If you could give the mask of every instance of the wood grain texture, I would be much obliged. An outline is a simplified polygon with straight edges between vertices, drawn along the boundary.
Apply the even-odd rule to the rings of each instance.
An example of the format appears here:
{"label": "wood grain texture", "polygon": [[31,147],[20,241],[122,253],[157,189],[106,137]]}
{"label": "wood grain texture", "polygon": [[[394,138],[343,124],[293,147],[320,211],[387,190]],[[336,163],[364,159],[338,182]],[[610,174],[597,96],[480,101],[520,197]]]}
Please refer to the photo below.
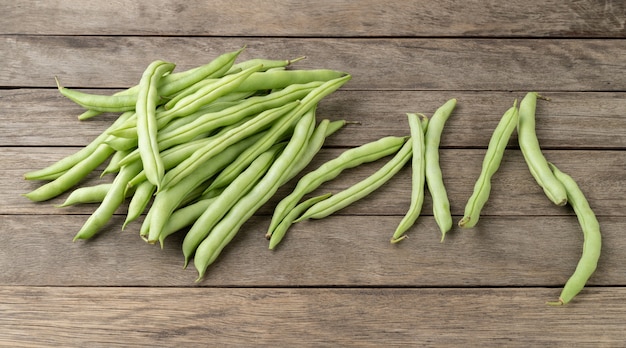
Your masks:
{"label": "wood grain texture", "polygon": [[[515,99],[521,100],[527,91],[504,92],[500,91],[480,92],[456,91],[360,91],[341,89],[322,100],[317,111],[318,119],[345,120],[352,122],[328,139],[325,145],[335,147],[356,146],[390,135],[405,136],[408,132],[407,112],[421,112],[429,116],[448,99],[455,97],[458,101],[453,115],[447,122],[441,146],[445,148],[485,148],[501,116],[513,103]],[[547,92],[539,91],[551,101],[539,101],[537,108],[536,129],[543,149],[626,149],[626,123],[621,119],[626,112],[626,92]],[[108,127],[118,114],[104,114],[86,121],[78,121],[76,117],[83,111],[82,107],[63,97],[55,90],[39,89],[16,89],[12,90],[0,90],[0,103],[6,106],[0,114],[0,146],[84,146]],[[93,90],[92,92],[109,95],[119,90]],[[512,135],[511,145],[516,143],[516,134]]]}
{"label": "wood grain texture", "polygon": [[[119,230],[124,218],[116,215],[94,240],[73,242],[72,238],[86,219],[81,215],[58,215],[41,218],[30,215],[3,215],[0,226],[5,232],[0,263],[10,265],[0,275],[0,283],[6,285],[59,286],[86,286],[261,287],[308,286],[377,287],[400,286],[416,287],[535,286],[561,287],[574,270],[582,249],[582,233],[575,216],[538,217],[518,216],[483,217],[475,229],[463,230],[454,226],[441,244],[439,231],[432,216],[422,216],[408,232],[408,239],[397,245],[390,244],[389,240],[399,220],[400,216],[332,216],[324,220],[303,222],[293,226],[276,250],[270,251],[264,235],[270,219],[257,216],[248,221],[208,271],[205,279],[198,283],[193,282],[198,275],[193,266],[183,270],[183,257],[180,249],[185,230],[166,239],[163,250],[139,238],[137,225],[130,226],[124,231]],[[597,270],[588,285],[626,286],[626,275],[623,271],[625,240],[621,237],[626,224],[623,218],[599,217],[603,236],[603,252]]]}
{"label": "wood grain texture", "polygon": [[[620,347],[626,340],[625,207],[626,121],[626,4],[618,0],[393,1],[198,1],[6,1],[0,0],[3,12],[0,28],[0,264],[0,347],[59,347],[353,346],[496,347]],[[597,269],[580,295],[562,309],[545,306],[545,301],[556,299],[582,253],[583,235],[572,209],[551,204],[531,177],[513,135],[478,226],[468,231],[454,226],[442,244],[428,194],[420,217],[402,244],[390,245],[389,239],[409,204],[410,170],[408,166],[372,195],[326,219],[296,223],[276,250],[270,251],[264,235],[274,206],[296,183],[292,180],[246,224],[211,267],[204,281],[196,283],[194,268],[182,269],[182,232],[168,237],[163,248],[145,243],[137,234],[143,217],[120,231],[126,209],[122,206],[94,240],[71,242],[95,204],[59,209],[51,206],[65,197],[37,204],[19,196],[40,184],[22,179],[24,172],[41,168],[79,149],[104,130],[117,115],[109,114],[83,122],[75,120],[82,110],[59,94],[53,81],[56,75],[64,86],[108,94],[138,83],[145,66],[157,58],[177,63],[176,71],[192,68],[246,45],[239,59],[256,58],[288,59],[307,55],[294,68],[329,68],[352,73],[352,80],[319,104],[318,117],[353,121],[331,137],[309,168],[315,167],[345,149],[389,135],[408,135],[407,112],[431,113],[448,99],[458,98],[458,106],[445,126],[441,146],[441,164],[455,222],[459,220],[478,174],[491,132],[505,110],[528,91],[538,91],[552,100],[537,103],[537,133],[545,155],[578,182],[599,219],[603,237],[602,254]],[[383,165],[382,161],[354,168],[317,191],[341,190]],[[100,167],[80,184],[97,183]]]}
{"label": "wood grain texture", "polygon": [[0,37],[0,51],[6,54],[5,60],[13,63],[0,69],[0,86],[39,87],[54,87],[53,76],[58,76],[63,85],[69,87],[127,87],[137,84],[144,69],[152,60],[161,59],[175,63],[180,71],[203,64],[223,53],[247,46],[240,59],[256,57],[287,59],[303,56],[309,57],[297,65],[303,68],[326,68],[344,71],[353,75],[353,79],[343,87],[355,90],[419,90],[538,91],[626,91],[626,82],[622,77],[626,72],[622,59],[626,54],[626,40],[575,39],[557,40],[529,39],[415,39],[395,38],[373,39],[290,38],[116,37],[88,36],[28,36],[11,35]]}
{"label": "wood grain texture", "polygon": [[258,0],[215,1],[209,2],[197,0],[174,3],[161,0],[144,3],[126,0],[110,2],[86,1],[76,4],[57,0],[41,2],[36,6],[25,6],[20,2],[4,1],[3,8],[6,15],[0,30],[0,34],[65,35],[138,35],[249,36],[346,37],[416,36],[539,37],[624,37],[626,10],[623,2],[586,0],[566,1],[511,0],[504,4],[496,0],[480,1],[409,1],[395,0],[382,2],[373,0],[348,1],[326,0],[313,2],[298,0],[288,0],[270,3]]}
{"label": "wood grain texture", "polygon": [[[589,288],[584,301],[577,301],[564,308],[547,307],[544,300],[553,297],[554,290],[542,288],[479,289],[211,289],[139,288],[90,288],[2,287],[0,291],[0,307],[4,314],[0,319],[0,340],[14,347],[27,347],[45,345],[108,347],[116,346],[159,347],[184,346],[188,347],[221,346],[292,346],[337,347],[423,346],[428,347],[478,345],[491,347],[566,346],[620,346],[626,338],[622,322],[626,292],[623,288]],[[177,305],[171,305],[174,297]]]}

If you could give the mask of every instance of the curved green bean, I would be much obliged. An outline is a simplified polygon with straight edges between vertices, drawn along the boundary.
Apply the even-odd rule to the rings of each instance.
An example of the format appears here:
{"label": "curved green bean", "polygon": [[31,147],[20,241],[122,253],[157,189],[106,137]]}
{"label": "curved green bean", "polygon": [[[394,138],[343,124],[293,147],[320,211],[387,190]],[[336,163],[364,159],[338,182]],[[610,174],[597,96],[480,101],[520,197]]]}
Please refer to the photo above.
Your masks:
{"label": "curved green bean", "polygon": [[361,164],[374,161],[387,156],[398,151],[406,141],[406,137],[389,136],[342,152],[339,156],[326,162],[314,170],[308,173],[301,178],[292,192],[280,201],[274,210],[268,231],[266,235],[270,237],[273,231],[284,218],[297,204],[306,194],[311,192],[325,182],[333,179],[346,169],[355,167]]}
{"label": "curved green bean", "polygon": [[194,263],[199,275],[197,281],[202,279],[209,265],[215,261],[223,249],[234,237],[245,222],[264,204],[275,194],[298,155],[302,152],[305,145],[314,129],[315,123],[315,113],[307,112],[298,122],[291,138],[283,151],[276,159],[265,175],[246,195],[242,197],[214,227],[209,234],[197,247],[194,258]]}
{"label": "curved green bean", "polygon": [[298,217],[315,204],[328,198],[333,194],[328,193],[321,195],[310,198],[298,204],[292,209],[288,213],[274,229],[270,235],[265,236],[270,239],[269,244],[269,249],[272,250],[281,242],[289,228],[295,221]]}
{"label": "curved green bean", "polygon": [[86,109],[98,112],[125,112],[134,110],[137,98],[137,95],[117,95],[113,96],[105,95],[100,95],[85,93],[64,87],[60,83],[57,77],[55,75],[55,81],[59,92],[64,96]]}
{"label": "curved green bean", "polygon": [[126,190],[133,190],[134,192],[128,206],[127,216],[122,226],[122,231],[131,222],[135,220],[144,212],[146,208],[149,204],[157,187],[148,181],[145,181],[133,188],[128,187],[128,183]]}
{"label": "curved green bean", "polygon": [[103,200],[107,193],[110,189],[112,185],[111,183],[105,183],[92,186],[81,187],[77,188],[70,193],[66,199],[62,204],[56,205],[56,207],[65,207],[79,204],[90,203],[99,203]]}
{"label": "curved green bean", "polygon": [[578,185],[572,177],[559,170],[554,164],[549,163],[550,169],[566,189],[568,202],[572,207],[576,214],[584,236],[582,254],[574,272],[566,282],[559,297],[558,301],[547,303],[551,305],[561,305],[569,303],[584,287],[588,280],[596,270],[601,251],[602,240],[599,223],[595,215],[583,193]]}
{"label": "curved green bean", "polygon": [[432,117],[430,118],[425,136],[425,174],[427,186],[432,198],[433,210],[434,217],[440,229],[442,236],[441,241],[443,241],[447,232],[452,228],[452,218],[450,210],[450,206],[443,180],[439,160],[439,150],[440,140],[445,123],[451,114],[456,105],[456,99],[450,99],[435,111]]}
{"label": "curved green bean", "polygon": [[[159,240],[160,234],[167,220],[172,213],[193,190],[214,176],[224,168],[253,142],[249,139],[243,139],[224,148],[211,159],[198,166],[196,170],[176,184],[171,186],[164,187],[164,190],[158,191],[150,209],[157,212],[151,216],[149,223],[150,227],[147,242],[154,243]],[[205,190],[204,187],[201,192]]]}
{"label": "curved green bean", "polygon": [[330,198],[321,201],[315,204],[311,207],[293,222],[297,222],[309,219],[320,219],[330,215],[365,197],[383,185],[390,179],[409,161],[412,156],[412,146],[413,142],[409,140],[405,142],[401,149],[381,168],[365,179],[337,193],[333,194]]}
{"label": "curved green bean", "polygon": [[57,178],[41,186],[30,192],[22,195],[34,201],[44,201],[55,197],[65,192],[77,184],[90,173],[109,158],[115,151],[107,145],[103,144],[99,144],[97,148],[86,158],[77,163]]}
{"label": "curved green bean", "polygon": [[137,130],[138,148],[145,173],[148,181],[158,188],[165,174],[165,169],[162,162],[157,141],[157,136],[158,128],[156,122],[156,110],[158,97],[157,85],[161,77],[166,73],[174,69],[175,65],[167,62],[158,60],[151,63],[145,71],[140,81],[136,105],[137,123]]}
{"label": "curved green bean", "polygon": [[481,211],[489,197],[491,189],[491,179],[499,167],[509,140],[518,123],[518,117],[517,98],[512,107],[505,112],[497,126],[493,132],[482,164],[481,172],[474,186],[473,192],[466,204],[463,218],[457,223],[461,227],[470,228],[475,226],[479,220]]}
{"label": "curved green bean", "polygon": [[73,166],[89,157],[100,145],[104,144],[109,136],[108,132],[118,127],[128,120],[134,113],[134,111],[130,111],[122,114],[108,128],[94,139],[86,146],[82,148],[78,151],[42,169],[29,172],[24,175],[24,178],[28,180],[53,180],[57,178],[67,171]]}
{"label": "curved green bean", "polygon": [[113,181],[112,186],[99,206],[90,216],[77,233],[73,240],[75,241],[79,239],[88,239],[94,236],[110,219],[119,206],[124,202],[127,183],[132,177],[138,173],[141,168],[141,163],[137,162],[122,168]]}
{"label": "curved green bean", "polygon": [[535,122],[536,102],[538,95],[536,92],[530,92],[520,101],[518,128],[518,140],[521,151],[528,166],[531,174],[549,199],[555,204],[561,206],[567,204],[567,193],[562,183],[558,181],[550,169],[547,161],[541,150],[535,130]]}
{"label": "curved green bean", "polygon": [[163,186],[167,187],[175,184],[198,168],[201,164],[206,162],[227,147],[257,132],[266,127],[278,118],[295,109],[300,105],[300,102],[296,101],[277,108],[265,111],[260,114],[248,122],[225,133],[216,139],[208,145],[196,150],[193,154],[178,165],[167,172],[162,182]]}
{"label": "curved green bean", "polygon": [[253,188],[270,167],[276,156],[284,146],[283,144],[278,144],[260,155],[239,175],[231,182],[215,200],[211,209],[207,209],[197,220],[192,226],[185,236],[182,245],[183,254],[185,258],[184,267],[186,267],[193,254],[198,246],[209,234],[211,230],[236,202]]}
{"label": "curved green bean", "polygon": [[420,214],[423,205],[425,184],[425,150],[424,133],[428,120],[426,116],[413,113],[407,114],[411,136],[412,146],[412,177],[411,200],[409,208],[407,212],[397,227],[390,241],[392,243],[396,243],[402,240],[406,237],[405,232],[414,225]]}

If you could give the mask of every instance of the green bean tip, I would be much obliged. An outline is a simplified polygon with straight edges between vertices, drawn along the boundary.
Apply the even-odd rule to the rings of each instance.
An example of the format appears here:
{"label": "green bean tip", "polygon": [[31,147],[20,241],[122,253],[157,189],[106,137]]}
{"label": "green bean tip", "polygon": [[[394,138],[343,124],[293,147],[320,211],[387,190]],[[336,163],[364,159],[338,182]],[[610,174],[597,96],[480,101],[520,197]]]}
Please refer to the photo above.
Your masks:
{"label": "green bean tip", "polygon": [[562,300],[564,299],[559,298],[558,301],[547,301],[546,304],[552,306],[561,306],[565,304],[566,303]]}
{"label": "green bean tip", "polygon": [[396,244],[405,239],[409,237],[407,235],[403,235],[397,238],[392,237],[390,240],[391,245],[392,244]]}

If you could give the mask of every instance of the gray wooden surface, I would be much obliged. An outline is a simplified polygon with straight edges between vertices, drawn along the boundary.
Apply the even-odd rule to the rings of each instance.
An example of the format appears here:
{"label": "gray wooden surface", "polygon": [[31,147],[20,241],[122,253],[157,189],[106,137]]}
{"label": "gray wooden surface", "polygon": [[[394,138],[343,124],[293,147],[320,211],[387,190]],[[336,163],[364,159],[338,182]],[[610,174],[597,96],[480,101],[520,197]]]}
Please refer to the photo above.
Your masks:
{"label": "gray wooden surface", "polygon": [[[0,27],[0,193],[0,345],[13,347],[220,346],[621,346],[626,339],[625,175],[626,139],[626,5],[619,1],[309,1],[148,2],[128,1],[41,2],[0,0],[4,12]],[[537,132],[546,157],[577,180],[602,224],[603,248],[598,268],[586,287],[569,305],[557,309],[544,304],[556,298],[580,256],[583,235],[571,208],[553,206],[532,179],[513,136],[494,180],[492,194],[478,226],[468,231],[453,227],[442,244],[427,195],[422,215],[404,242],[393,246],[387,241],[409,205],[410,168],[404,168],[393,180],[367,198],[326,219],[296,224],[276,251],[269,251],[264,236],[274,206],[296,183],[290,181],[243,228],[200,283],[195,283],[195,269],[182,269],[181,234],[168,238],[163,249],[148,245],[137,236],[141,220],[120,231],[126,209],[120,209],[99,236],[88,242],[71,240],[95,205],[55,208],[66,196],[36,204],[19,195],[40,185],[23,179],[24,172],[41,168],[85,146],[114,119],[113,113],[82,122],[75,118],[83,110],[56,92],[54,76],[70,87],[108,94],[137,83],[144,68],[154,59],[172,60],[180,70],[203,64],[222,53],[247,46],[240,59],[259,57],[281,59],[308,56],[295,67],[336,69],[352,73],[353,79],[319,105],[319,117],[354,121],[332,136],[306,172],[350,147],[390,135],[408,135],[405,112],[431,113],[449,98],[458,98],[458,106],[445,127],[441,145],[441,164],[455,222],[459,220],[478,174],[491,132],[504,111],[531,89],[551,99],[537,103]],[[343,189],[383,165],[381,161],[356,168],[321,188],[319,192]],[[112,179],[94,173],[83,184]]]}

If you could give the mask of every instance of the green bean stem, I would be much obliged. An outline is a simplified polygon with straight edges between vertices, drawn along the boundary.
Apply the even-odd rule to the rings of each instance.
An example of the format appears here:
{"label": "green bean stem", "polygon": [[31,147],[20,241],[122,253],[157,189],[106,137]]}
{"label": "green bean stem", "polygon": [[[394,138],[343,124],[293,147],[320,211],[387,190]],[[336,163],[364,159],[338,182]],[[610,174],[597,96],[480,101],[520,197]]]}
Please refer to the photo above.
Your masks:
{"label": "green bean stem", "polygon": [[567,204],[567,193],[562,183],[558,181],[550,169],[547,161],[541,150],[539,142],[536,134],[535,125],[536,102],[538,95],[536,92],[530,92],[520,101],[518,127],[518,140],[521,151],[528,166],[531,174],[549,199],[555,204],[561,206]]}
{"label": "green bean stem", "polygon": [[411,194],[411,199],[409,209],[398,225],[390,241],[392,243],[396,243],[402,240],[406,237],[405,232],[414,225],[420,214],[423,205],[425,186],[425,154],[424,131],[427,124],[427,116],[412,113],[407,114],[412,144],[412,157]]}
{"label": "green bean stem", "polygon": [[574,179],[567,174],[561,171],[553,164],[549,163],[550,169],[566,189],[568,201],[576,214],[584,236],[582,254],[574,272],[566,282],[557,301],[547,303],[551,305],[561,305],[569,303],[584,287],[588,280],[596,270],[598,261],[601,253],[601,247],[602,241],[599,223],[584,194]]}
{"label": "green bean stem", "polygon": [[450,99],[435,111],[428,123],[427,130],[425,134],[425,174],[427,186],[432,199],[433,209],[433,214],[442,234],[441,241],[443,241],[447,232],[452,228],[452,218],[450,210],[450,206],[443,180],[442,173],[439,161],[439,147],[444,125],[454,109],[456,105],[456,99]]}
{"label": "green bean stem", "polygon": [[517,98],[512,107],[505,112],[492,134],[488,147],[483,160],[481,172],[474,186],[473,192],[466,204],[463,218],[458,223],[459,227],[469,228],[474,227],[477,223],[480,217],[480,213],[487,201],[489,197],[491,189],[491,179],[499,167],[509,140],[518,123],[518,117]]}

